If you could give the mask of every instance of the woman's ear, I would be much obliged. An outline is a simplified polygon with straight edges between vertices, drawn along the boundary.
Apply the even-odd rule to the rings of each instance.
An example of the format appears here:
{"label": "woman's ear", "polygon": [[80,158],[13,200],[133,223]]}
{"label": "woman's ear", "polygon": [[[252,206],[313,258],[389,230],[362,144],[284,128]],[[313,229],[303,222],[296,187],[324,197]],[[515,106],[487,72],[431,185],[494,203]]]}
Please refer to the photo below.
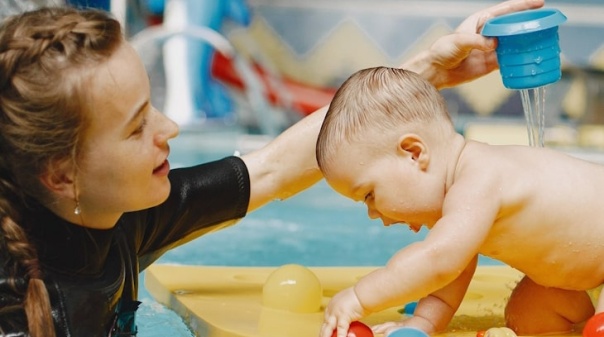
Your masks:
{"label": "woman's ear", "polygon": [[426,143],[419,135],[410,133],[401,136],[398,141],[398,151],[408,157],[419,165],[420,169],[424,170],[428,167],[430,159],[429,154],[428,147]]}
{"label": "woman's ear", "polygon": [[44,172],[40,176],[39,178],[41,182],[51,193],[70,199],[75,199],[75,166],[70,158],[66,160],[60,160],[49,164]]}

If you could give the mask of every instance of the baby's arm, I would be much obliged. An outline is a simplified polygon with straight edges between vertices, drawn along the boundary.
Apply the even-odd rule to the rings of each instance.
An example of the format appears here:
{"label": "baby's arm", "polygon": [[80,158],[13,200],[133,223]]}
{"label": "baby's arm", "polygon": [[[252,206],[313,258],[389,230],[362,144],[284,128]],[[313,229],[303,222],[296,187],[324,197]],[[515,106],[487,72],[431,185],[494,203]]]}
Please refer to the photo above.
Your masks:
{"label": "baby's arm", "polygon": [[[441,331],[447,326],[460,304],[474,273],[477,262],[476,256],[455,280],[420,300],[413,317],[403,322],[383,324],[374,328],[376,332],[381,333],[388,332],[396,327],[407,326],[418,328],[430,333]],[[350,287],[336,294],[331,300],[325,310],[325,319],[321,331],[321,337],[328,337],[332,335],[333,330],[337,328],[337,337],[345,337],[350,323],[372,313],[361,304],[354,287]],[[390,285],[386,290],[401,287]],[[401,305],[406,302],[400,302],[389,306]],[[367,276],[358,281],[363,283]],[[409,295],[414,296],[412,291]],[[400,283],[404,283],[403,278]]]}
{"label": "baby's arm", "polygon": [[[360,302],[366,310],[374,312],[415,300],[439,290],[457,279],[474,260],[489,232],[498,210],[496,198],[487,198],[481,193],[470,195],[473,187],[453,187],[448,193],[456,196],[447,196],[442,217],[433,227],[423,241],[413,243],[396,253],[384,268],[377,269],[360,280],[354,287]],[[479,185],[476,189],[483,189]],[[464,197],[468,202],[463,202]]]}
{"label": "baby's arm", "polygon": [[[360,303],[366,312],[374,312],[409,302],[430,294],[437,295],[443,300],[447,296],[463,296],[475,267],[477,255],[488,236],[501,207],[499,197],[495,192],[499,186],[498,181],[492,174],[476,170],[477,166],[472,163],[462,165],[462,172],[457,173],[455,183],[449,188],[443,204],[442,216],[430,230],[424,241],[414,243],[396,253],[384,268],[377,269],[363,278],[356,284],[354,289]],[[427,304],[417,312],[422,316],[431,315]],[[454,304],[460,299],[456,297],[447,297],[446,303]],[[436,328],[442,328],[441,318],[436,318]],[[448,286],[452,288],[438,292]]]}
{"label": "baby's arm", "polygon": [[[400,250],[390,259],[385,267],[377,269],[360,279],[356,285],[335,296],[325,310],[325,321],[322,331],[321,337],[328,337],[337,326],[338,337],[345,337],[349,323],[371,313],[398,306],[431,294],[451,306],[450,311],[443,309],[433,321],[436,328],[440,328],[447,323],[463,296],[475,267],[477,256],[488,235],[498,214],[500,206],[500,198],[492,191],[497,191],[498,181],[491,172],[484,172],[479,165],[462,164],[464,173],[457,173],[454,185],[449,188],[443,204],[442,216],[432,227],[426,238],[422,241],[413,243]],[[435,298],[428,298],[418,312],[418,318],[433,316],[429,311]]]}
{"label": "baby's arm", "polygon": [[477,262],[476,257],[468,266],[460,276],[451,283],[443,288],[421,299],[418,304],[412,317],[398,322],[389,322],[372,327],[374,332],[385,334],[389,333],[402,326],[418,328],[428,333],[435,333],[444,330],[454,315],[463,299],[476,268]]}

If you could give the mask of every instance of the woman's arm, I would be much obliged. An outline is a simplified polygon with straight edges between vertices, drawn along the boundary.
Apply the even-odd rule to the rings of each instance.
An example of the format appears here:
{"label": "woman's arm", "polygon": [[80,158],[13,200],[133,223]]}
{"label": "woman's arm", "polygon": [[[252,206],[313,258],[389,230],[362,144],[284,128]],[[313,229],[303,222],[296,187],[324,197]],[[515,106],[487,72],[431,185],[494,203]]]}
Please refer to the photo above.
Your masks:
{"label": "woman's arm", "polygon": [[[249,212],[273,200],[287,198],[309,187],[322,178],[316,162],[315,153],[315,142],[328,106],[324,106],[291,127],[263,148],[242,156],[248,168],[251,184]],[[498,68],[494,51],[496,43],[493,39],[487,39],[478,33],[488,18],[504,14],[543,6],[545,0],[509,0],[473,14],[461,23],[455,32],[438,39],[430,48],[401,65],[405,68],[417,72],[438,88],[449,87],[475,79]]]}
{"label": "woman's arm", "polygon": [[254,210],[271,201],[285,199],[309,187],[321,179],[322,175],[316,162],[315,151],[316,140],[324,117],[328,107],[326,106],[314,112],[289,128],[265,146],[242,157],[247,166],[250,178],[251,189],[248,212]]}

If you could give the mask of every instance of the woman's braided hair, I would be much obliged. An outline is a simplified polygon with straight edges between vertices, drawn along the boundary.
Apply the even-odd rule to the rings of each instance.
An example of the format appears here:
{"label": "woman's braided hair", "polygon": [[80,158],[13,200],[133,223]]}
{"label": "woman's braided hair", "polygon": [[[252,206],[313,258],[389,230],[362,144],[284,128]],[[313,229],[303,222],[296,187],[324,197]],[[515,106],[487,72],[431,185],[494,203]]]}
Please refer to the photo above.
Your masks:
{"label": "woman's braided hair", "polygon": [[[26,233],[20,225],[21,215],[27,208],[25,200],[32,198],[48,203],[52,195],[41,185],[40,176],[57,160],[77,160],[79,146],[86,123],[86,83],[97,65],[107,60],[123,41],[120,25],[106,13],[98,10],[78,10],[67,7],[55,7],[35,10],[7,18],[0,27],[0,253],[9,261],[3,261],[9,274],[9,283],[16,293],[21,293],[24,299],[20,310],[24,310],[27,318],[29,332],[32,337],[55,337],[49,298],[34,245],[29,242]],[[26,286],[19,287],[19,273],[25,273]],[[10,309],[0,308],[0,316]]]}

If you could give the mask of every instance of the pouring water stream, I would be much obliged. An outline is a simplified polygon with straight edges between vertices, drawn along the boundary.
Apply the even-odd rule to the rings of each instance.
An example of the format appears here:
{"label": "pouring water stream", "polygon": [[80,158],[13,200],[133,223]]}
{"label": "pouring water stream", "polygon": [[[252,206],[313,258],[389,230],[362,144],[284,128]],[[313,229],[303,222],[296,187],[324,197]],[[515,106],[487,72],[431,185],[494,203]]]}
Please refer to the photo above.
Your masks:
{"label": "pouring water stream", "polygon": [[561,78],[560,46],[559,45],[558,26],[566,21],[566,17],[557,9],[544,8],[542,9],[525,11],[513,13],[493,18],[486,23],[482,30],[483,36],[497,37],[498,41],[497,52],[497,57],[504,86],[510,89],[519,90],[525,115],[530,146],[544,147],[545,117],[545,100],[546,86],[557,81]]}
{"label": "pouring water stream", "polygon": [[545,127],[545,102],[546,86],[542,86],[536,88],[519,90],[521,96],[525,119],[527,124],[527,128],[529,141],[529,145],[532,146],[544,147],[545,139],[544,141]]}

